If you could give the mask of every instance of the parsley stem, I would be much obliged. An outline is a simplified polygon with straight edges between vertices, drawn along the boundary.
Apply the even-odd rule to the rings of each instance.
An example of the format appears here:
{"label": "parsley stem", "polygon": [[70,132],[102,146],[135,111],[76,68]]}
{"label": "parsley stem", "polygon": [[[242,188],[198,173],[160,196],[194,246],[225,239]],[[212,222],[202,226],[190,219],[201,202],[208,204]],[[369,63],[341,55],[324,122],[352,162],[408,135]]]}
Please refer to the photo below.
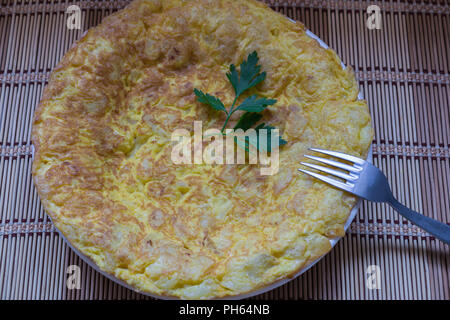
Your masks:
{"label": "parsley stem", "polygon": [[237,100],[238,96],[236,96],[233,102],[229,112],[227,113],[227,117],[224,124],[223,125],[222,130],[221,128],[222,135],[224,130],[228,122],[230,117],[233,113],[236,110],[233,110],[234,107]]}

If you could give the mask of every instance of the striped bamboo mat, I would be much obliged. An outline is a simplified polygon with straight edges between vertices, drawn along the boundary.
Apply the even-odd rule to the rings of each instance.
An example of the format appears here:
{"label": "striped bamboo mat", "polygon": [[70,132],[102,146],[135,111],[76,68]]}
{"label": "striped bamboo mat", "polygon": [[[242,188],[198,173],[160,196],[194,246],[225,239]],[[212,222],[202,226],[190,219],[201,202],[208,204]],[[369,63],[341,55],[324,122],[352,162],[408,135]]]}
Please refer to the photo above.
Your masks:
{"label": "striped bamboo mat", "polygon": [[[344,63],[354,67],[362,91],[370,106],[375,132],[373,144],[373,162],[387,174],[394,192],[401,202],[423,214],[450,223],[450,4],[449,0],[409,1],[379,1],[305,0],[301,1],[267,1],[272,8],[300,21],[338,52]],[[0,285],[0,299],[149,299],[117,285],[91,269],[72,252],[58,235],[40,203],[31,179],[31,152],[30,129],[33,114],[51,70],[70,46],[87,29],[100,23],[102,18],[125,6],[130,1],[0,0]],[[302,276],[277,289],[255,298],[261,299],[450,299],[450,248],[401,218],[387,206],[365,202],[346,236],[323,260]],[[79,5],[82,15],[81,30],[69,30],[66,26],[66,8],[71,4]],[[81,267],[81,290],[67,289],[67,268],[70,264]],[[368,18],[367,7],[374,4],[381,9],[381,29],[368,29],[365,24]],[[367,287],[367,268],[372,265],[379,266],[379,290]]]}

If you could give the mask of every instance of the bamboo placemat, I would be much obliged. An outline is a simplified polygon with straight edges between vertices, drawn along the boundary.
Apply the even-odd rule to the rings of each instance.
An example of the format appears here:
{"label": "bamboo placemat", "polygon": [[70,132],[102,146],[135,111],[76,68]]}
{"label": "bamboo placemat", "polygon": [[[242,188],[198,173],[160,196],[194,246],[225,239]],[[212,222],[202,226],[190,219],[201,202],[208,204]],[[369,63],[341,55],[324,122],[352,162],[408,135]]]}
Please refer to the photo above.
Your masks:
{"label": "bamboo placemat", "polygon": [[[373,144],[373,162],[386,173],[394,192],[402,203],[426,215],[450,223],[450,215],[450,2],[446,0],[424,1],[376,1],[307,0],[303,1],[267,1],[272,8],[300,21],[338,52],[344,63],[354,68],[362,91],[370,106],[375,132]],[[70,46],[87,29],[100,23],[102,18],[123,7],[130,1],[0,0],[0,292],[0,299],[149,299],[116,284],[91,269],[72,252],[56,232],[40,203],[31,179],[31,151],[30,130],[33,112],[38,103],[50,72]],[[346,237],[320,262],[302,276],[277,289],[255,298],[261,299],[449,299],[450,263],[449,248],[400,217],[387,206],[364,202]],[[66,26],[66,7],[77,4],[82,12],[82,30],[69,30]],[[81,290],[68,289],[66,285],[68,265],[78,265],[81,269]],[[380,6],[381,30],[366,28],[367,7],[373,4]],[[379,265],[381,286],[378,290],[367,289],[366,270],[369,265]]]}

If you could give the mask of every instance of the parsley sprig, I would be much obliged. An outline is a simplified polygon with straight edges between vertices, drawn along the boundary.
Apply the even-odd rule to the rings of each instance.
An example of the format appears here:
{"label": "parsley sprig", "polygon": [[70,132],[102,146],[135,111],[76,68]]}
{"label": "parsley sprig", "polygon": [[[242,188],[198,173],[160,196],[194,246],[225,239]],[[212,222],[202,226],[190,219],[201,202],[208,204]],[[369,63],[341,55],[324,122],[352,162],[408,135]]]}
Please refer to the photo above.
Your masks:
{"label": "parsley sprig", "polygon": [[[235,65],[231,64],[229,71],[226,75],[230,82],[235,92],[235,97],[229,110],[228,111],[220,99],[216,97],[195,88],[194,92],[197,97],[197,101],[207,104],[216,110],[225,112],[227,116],[221,130],[223,135],[226,126],[232,114],[239,110],[246,111],[240,118],[233,130],[240,129],[245,131],[249,129],[259,121],[263,117],[260,113],[268,106],[275,104],[278,100],[262,98],[255,95],[248,96],[236,107],[236,103],[239,97],[245,92],[265,80],[266,76],[266,72],[261,72],[261,67],[258,63],[259,59],[256,51],[253,51],[240,65],[240,72],[237,71]],[[266,129],[268,133],[267,151],[271,152],[271,132],[274,127],[266,125],[262,123],[255,128],[258,138],[257,148],[261,150],[259,142],[259,129]],[[286,144],[288,142],[279,136],[279,146]]]}

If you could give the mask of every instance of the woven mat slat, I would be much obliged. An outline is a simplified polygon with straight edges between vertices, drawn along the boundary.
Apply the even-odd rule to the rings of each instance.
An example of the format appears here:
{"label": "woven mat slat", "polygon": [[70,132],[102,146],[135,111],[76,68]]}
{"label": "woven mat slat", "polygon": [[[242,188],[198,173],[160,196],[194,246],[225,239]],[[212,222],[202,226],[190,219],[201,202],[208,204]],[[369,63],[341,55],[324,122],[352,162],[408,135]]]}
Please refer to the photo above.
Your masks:
{"label": "woven mat slat", "polygon": [[[376,134],[373,143],[373,162],[387,174],[394,192],[408,207],[450,224],[450,0],[420,1],[355,1],[333,0],[274,1],[268,0],[268,4],[275,10],[303,23],[339,53],[344,63],[353,67],[362,92],[369,104]],[[88,267],[59,237],[41,205],[31,180],[32,147],[30,133],[33,112],[38,103],[51,70],[72,44],[87,29],[100,23],[102,18],[123,7],[131,1],[0,0],[0,299],[149,299],[117,285]],[[364,202],[346,237],[323,260],[302,276],[279,288],[252,299],[450,299],[450,255],[449,248],[402,218],[386,205]],[[82,30],[68,30],[65,26],[65,9],[72,3],[82,8]],[[366,7],[372,4],[380,5],[382,17],[382,30],[370,30],[364,26],[367,18]],[[381,269],[382,285],[380,290],[369,290],[366,286],[366,267],[377,264]],[[68,290],[66,267],[75,264],[81,268],[82,290]]]}

